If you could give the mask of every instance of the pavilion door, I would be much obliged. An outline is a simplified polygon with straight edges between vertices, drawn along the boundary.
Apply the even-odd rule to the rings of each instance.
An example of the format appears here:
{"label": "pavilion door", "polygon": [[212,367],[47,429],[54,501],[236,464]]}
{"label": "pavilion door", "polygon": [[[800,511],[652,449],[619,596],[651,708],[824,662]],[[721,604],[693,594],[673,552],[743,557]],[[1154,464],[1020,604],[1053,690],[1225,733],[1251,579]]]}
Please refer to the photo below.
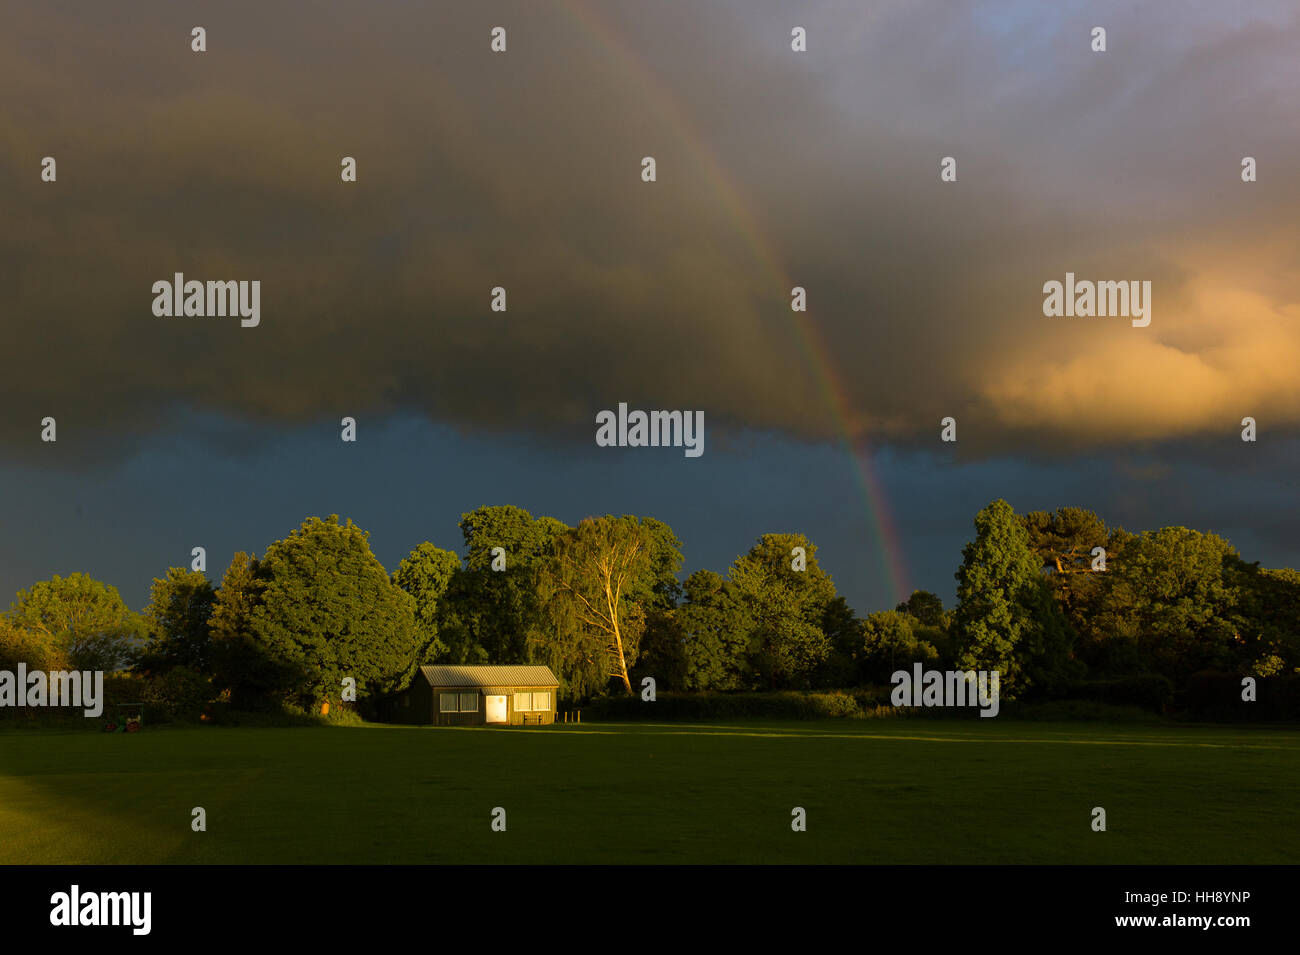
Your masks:
{"label": "pavilion door", "polygon": [[485,696],[486,704],[485,710],[487,723],[504,723],[508,722],[507,711],[507,697],[503,695],[499,696],[490,696]]}

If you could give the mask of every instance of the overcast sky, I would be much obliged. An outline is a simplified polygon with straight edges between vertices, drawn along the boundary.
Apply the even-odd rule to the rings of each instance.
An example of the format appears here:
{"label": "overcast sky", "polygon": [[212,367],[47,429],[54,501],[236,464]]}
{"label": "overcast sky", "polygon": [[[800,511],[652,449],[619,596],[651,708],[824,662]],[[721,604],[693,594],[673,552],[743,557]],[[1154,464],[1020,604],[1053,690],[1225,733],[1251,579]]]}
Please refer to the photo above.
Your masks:
{"label": "overcast sky", "polygon": [[[804,531],[856,610],[882,610],[913,586],[952,596],[952,577],[978,507],[1004,496],[1020,511],[1077,505],[1133,530],[1176,523],[1219,532],[1265,566],[1300,565],[1295,493],[1300,455],[1300,12],[1293,3],[610,2],[412,3],[18,2],[0,34],[0,509],[0,599],[40,578],[82,570],[115,584],[138,609],[153,578],[203,544],[215,579],[237,548],[259,553],[310,514],[341,513],[371,530],[373,550],[389,568],[423,539],[460,551],[459,515],[482,504],[514,503],[571,523],[590,513],[646,513],[668,521],[686,544],[687,566],[723,569],[763,531]],[[706,450],[596,448],[595,413],[624,401],[634,408],[704,410]],[[178,272],[190,279],[261,281],[261,322],[153,315],[151,285]],[[1152,282],[1151,319],[1044,317],[1043,284],[1077,278]],[[338,440],[343,415],[358,419],[358,442]],[[40,442],[42,417],[58,419],[58,443]],[[340,182],[341,157],[357,158],[358,182]],[[808,312],[790,311],[791,286],[807,288]],[[957,444],[939,442],[943,417],[957,418]],[[506,27],[508,52],[489,50],[492,27]],[[656,157],[657,182],[641,182],[641,157]],[[1258,182],[1241,182],[1242,157],[1256,157]],[[207,29],[207,53],[191,52],[192,27]],[[1107,52],[1091,52],[1092,27],[1107,28]],[[956,158],[957,182],[940,182],[942,157]],[[507,289],[508,311],[490,311],[492,287]],[[1258,419],[1257,443],[1238,437],[1246,415]],[[40,181],[42,157],[57,159],[57,182]],[[794,26],[807,28],[807,53],[789,48]]]}

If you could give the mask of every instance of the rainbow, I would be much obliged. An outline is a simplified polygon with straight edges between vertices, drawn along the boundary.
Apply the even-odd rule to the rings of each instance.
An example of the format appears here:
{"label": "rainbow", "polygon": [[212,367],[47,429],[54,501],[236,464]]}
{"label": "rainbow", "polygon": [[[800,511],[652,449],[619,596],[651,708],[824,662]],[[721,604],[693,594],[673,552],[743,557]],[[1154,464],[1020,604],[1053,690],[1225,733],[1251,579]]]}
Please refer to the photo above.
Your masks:
{"label": "rainbow", "polygon": [[[615,57],[644,87],[658,112],[707,171],[713,186],[754,257],[775,285],[774,294],[786,298],[795,283],[761,226],[742,190],[734,183],[720,159],[696,131],[666,85],[658,79],[651,67],[624,42],[611,24],[592,9],[586,0],[565,0],[561,5],[580,28]],[[879,560],[889,582],[895,604],[910,595],[907,570],[899,536],[874,464],[871,444],[863,429],[852,425],[852,407],[823,335],[806,312],[788,311],[799,352],[812,373],[837,432],[836,442],[844,449],[863,498],[868,526],[879,547]]]}

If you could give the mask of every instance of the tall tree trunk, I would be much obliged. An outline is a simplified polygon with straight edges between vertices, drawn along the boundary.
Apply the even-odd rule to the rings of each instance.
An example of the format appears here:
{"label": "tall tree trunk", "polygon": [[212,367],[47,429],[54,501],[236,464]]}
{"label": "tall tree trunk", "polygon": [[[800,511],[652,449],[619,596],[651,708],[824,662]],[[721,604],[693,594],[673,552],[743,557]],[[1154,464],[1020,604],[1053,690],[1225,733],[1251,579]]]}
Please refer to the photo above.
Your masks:
{"label": "tall tree trunk", "polygon": [[630,681],[627,670],[618,617],[618,595],[614,594],[611,587],[611,573],[606,567],[605,580],[605,589],[614,644],[613,648],[616,652],[618,661],[618,671],[615,675],[621,678],[628,694],[632,693]]}

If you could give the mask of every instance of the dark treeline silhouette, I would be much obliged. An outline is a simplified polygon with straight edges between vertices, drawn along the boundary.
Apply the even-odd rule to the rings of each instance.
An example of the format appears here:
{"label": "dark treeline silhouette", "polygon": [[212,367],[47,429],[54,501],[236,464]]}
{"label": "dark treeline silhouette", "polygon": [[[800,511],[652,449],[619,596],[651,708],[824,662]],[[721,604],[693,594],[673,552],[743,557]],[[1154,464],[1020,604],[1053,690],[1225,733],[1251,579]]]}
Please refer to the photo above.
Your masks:
{"label": "dark treeline silhouette", "polygon": [[173,713],[193,713],[217,699],[236,709],[312,708],[354,697],[363,712],[408,684],[419,665],[429,663],[540,663],[552,667],[569,702],[634,692],[649,675],[660,690],[678,693],[842,689],[887,685],[891,674],[919,662],[929,669],[998,669],[1006,702],[1079,697],[1160,708],[1212,692],[1219,703],[1239,693],[1245,677],[1294,690],[1300,659],[1300,572],[1248,564],[1221,536],[1178,527],[1135,533],[1108,527],[1094,512],[1073,508],[1018,516],[1000,499],[980,511],[956,576],[958,603],[950,610],[932,593],[918,591],[894,609],[857,616],[818,563],[815,545],[800,533],[765,534],[723,574],[700,569],[681,582],[682,545],[668,525],[649,517],[594,517],[573,526],[511,506],[482,507],[462,517],[463,556],[424,542],[390,574],[371,553],[367,533],[347,520],[310,518],[260,557],[238,552],[216,587],[199,571],[175,567],[153,582],[150,605],[138,615],[127,608],[114,588],[82,574],[51,578],[21,592],[0,623],[0,668],[118,670],[132,693]]}

